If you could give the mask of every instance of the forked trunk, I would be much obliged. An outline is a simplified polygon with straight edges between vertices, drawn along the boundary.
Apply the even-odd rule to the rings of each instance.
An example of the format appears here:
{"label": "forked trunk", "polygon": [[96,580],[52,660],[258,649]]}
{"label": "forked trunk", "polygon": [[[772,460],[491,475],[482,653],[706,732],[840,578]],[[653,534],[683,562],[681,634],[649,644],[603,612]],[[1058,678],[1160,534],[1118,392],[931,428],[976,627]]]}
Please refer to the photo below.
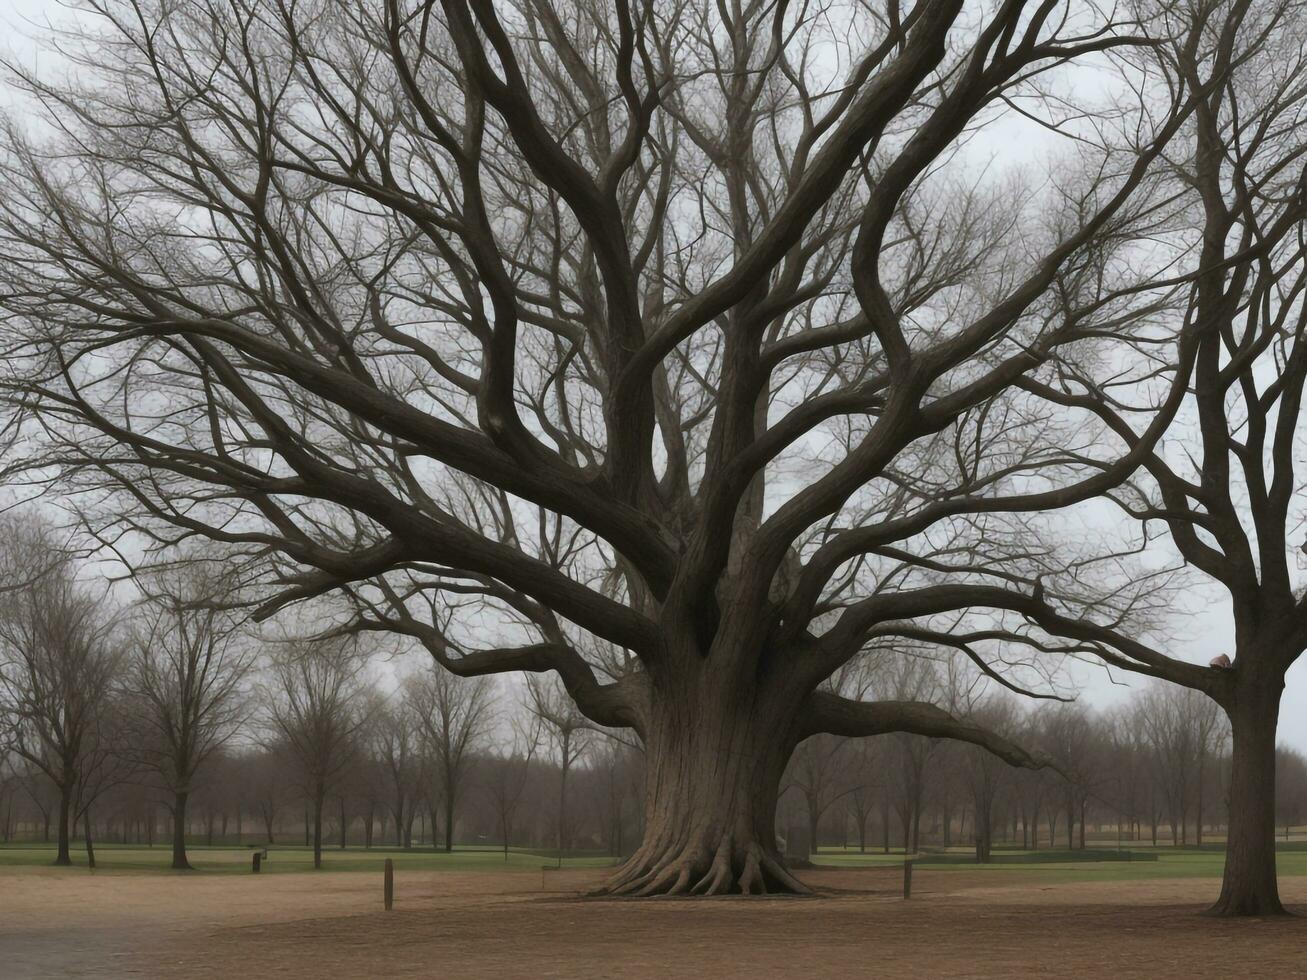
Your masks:
{"label": "forked trunk", "polygon": [[792,712],[782,706],[769,709],[723,682],[707,684],[677,704],[661,703],[659,716],[646,736],[646,817],[643,843],[602,889],[609,894],[645,895],[809,892],[786,868],[774,842],[775,813],[780,777],[794,747]]}
{"label": "forked trunk", "polygon": [[1208,913],[1226,916],[1266,916],[1286,913],[1278,894],[1275,847],[1275,747],[1279,705],[1283,681],[1272,684],[1240,684],[1229,712],[1233,738],[1229,797],[1230,813],[1225,866],[1221,894]]}

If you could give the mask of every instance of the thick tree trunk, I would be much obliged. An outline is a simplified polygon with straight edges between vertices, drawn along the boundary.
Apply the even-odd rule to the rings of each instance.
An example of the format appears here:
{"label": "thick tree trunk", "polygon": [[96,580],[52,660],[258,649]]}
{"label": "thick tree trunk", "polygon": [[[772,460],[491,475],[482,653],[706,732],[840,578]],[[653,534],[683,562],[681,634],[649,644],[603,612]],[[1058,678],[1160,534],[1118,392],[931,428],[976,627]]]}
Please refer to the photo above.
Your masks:
{"label": "thick tree trunk", "polygon": [[1278,893],[1275,847],[1275,745],[1282,678],[1272,684],[1241,683],[1229,712],[1233,739],[1229,797],[1230,811],[1225,867],[1220,897],[1208,912],[1220,916],[1259,916],[1285,914]]}
{"label": "thick tree trunk", "polygon": [[646,816],[643,843],[602,889],[608,893],[638,895],[788,892],[805,893],[810,890],[790,874],[776,848],[774,832],[779,781],[795,743],[780,709],[745,703],[738,692],[719,688],[717,702],[709,707],[692,697],[677,705],[666,705],[646,738]]}
{"label": "thick tree trunk", "polygon": [[177,792],[174,797],[173,816],[173,831],[171,868],[175,870],[191,870],[187,855],[185,833],[188,792]]}

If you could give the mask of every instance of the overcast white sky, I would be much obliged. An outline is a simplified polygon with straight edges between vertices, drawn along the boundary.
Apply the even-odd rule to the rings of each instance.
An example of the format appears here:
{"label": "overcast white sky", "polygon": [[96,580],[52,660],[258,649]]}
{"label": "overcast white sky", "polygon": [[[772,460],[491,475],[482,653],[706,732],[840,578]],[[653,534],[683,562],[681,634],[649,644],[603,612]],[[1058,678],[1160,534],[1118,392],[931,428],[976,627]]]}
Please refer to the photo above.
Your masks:
{"label": "overcast white sky", "polygon": [[[1228,600],[1222,591],[1213,589],[1210,596],[1195,596],[1193,602],[1185,604],[1196,611],[1178,614],[1174,626],[1175,640],[1169,651],[1172,655],[1196,662],[1205,662],[1217,654],[1231,650],[1232,624]],[[38,45],[31,39],[49,19],[56,22],[69,16],[67,0],[0,0],[0,51],[30,66],[39,57],[43,68],[53,67],[48,55],[38,55]],[[1282,742],[1307,750],[1307,669],[1301,660],[1290,672],[1282,707],[1280,730]],[[1102,669],[1085,666],[1075,668],[1074,677],[1083,687],[1082,698],[1096,705],[1107,706],[1125,697],[1145,679],[1117,672],[1113,683]],[[1007,151],[1031,153],[1031,144],[1006,140]],[[0,92],[0,106],[9,103]]]}

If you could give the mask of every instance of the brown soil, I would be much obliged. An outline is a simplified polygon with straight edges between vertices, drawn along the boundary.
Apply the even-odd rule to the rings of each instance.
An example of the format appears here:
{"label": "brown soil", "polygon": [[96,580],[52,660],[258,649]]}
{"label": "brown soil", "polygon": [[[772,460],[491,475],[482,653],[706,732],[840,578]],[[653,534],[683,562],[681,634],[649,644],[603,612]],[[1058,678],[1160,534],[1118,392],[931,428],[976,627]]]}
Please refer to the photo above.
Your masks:
{"label": "brown soil", "polygon": [[[576,898],[594,879],[584,874],[398,873],[395,911],[381,911],[381,876],[361,872],[248,876],[146,876],[8,869],[0,879],[0,975],[10,980],[41,977],[280,978],[388,977],[494,978],[835,977],[1307,977],[1307,918],[1233,921],[1207,919],[1198,914],[1220,884],[1212,879],[1044,885],[1034,873],[918,872],[911,902],[896,897],[897,876],[881,872],[808,871],[802,877],[825,892],[818,898],[603,900]],[[1307,878],[1286,878],[1281,885],[1287,902],[1307,903]]]}

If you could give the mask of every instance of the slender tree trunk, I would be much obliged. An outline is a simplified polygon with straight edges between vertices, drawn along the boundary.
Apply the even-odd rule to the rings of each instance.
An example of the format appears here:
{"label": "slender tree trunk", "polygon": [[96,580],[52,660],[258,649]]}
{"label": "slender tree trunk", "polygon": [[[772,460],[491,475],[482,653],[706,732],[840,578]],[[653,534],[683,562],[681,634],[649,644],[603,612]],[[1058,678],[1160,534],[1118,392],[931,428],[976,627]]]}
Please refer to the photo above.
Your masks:
{"label": "slender tree trunk", "polygon": [[448,853],[452,853],[453,841],[455,802],[455,794],[453,780],[448,780],[445,795],[444,793],[445,843],[444,849]]}
{"label": "slender tree trunk", "polygon": [[557,859],[558,867],[561,868],[564,851],[567,842],[566,825],[567,780],[570,766],[570,733],[564,733],[562,747],[562,759],[558,808],[557,839],[558,855]]}
{"label": "slender tree trunk", "polygon": [[88,868],[93,870],[97,867],[94,847],[92,817],[89,805],[85,810],[83,815],[84,831],[84,840],[88,864]]}
{"label": "slender tree trunk", "polygon": [[60,796],[57,832],[58,836],[57,854],[54,864],[58,866],[71,866],[70,845],[71,787],[66,785],[60,787]]}
{"label": "slender tree trunk", "polygon": [[322,865],[322,837],[323,815],[325,800],[325,790],[319,788],[315,793],[313,801],[313,833],[312,840],[314,869],[319,870]]}
{"label": "slender tree trunk", "polygon": [[1238,685],[1229,714],[1233,739],[1229,797],[1230,811],[1225,866],[1221,894],[1209,913],[1228,916],[1259,916],[1285,914],[1279,897],[1275,853],[1275,749],[1278,715],[1283,679],[1258,684],[1250,677]]}
{"label": "slender tree trunk", "polygon": [[340,838],[339,847],[342,851],[346,848],[348,827],[345,800],[343,794],[339,798],[340,805],[339,809],[340,813]]}
{"label": "slender tree trunk", "polygon": [[185,835],[188,793],[184,791],[179,791],[174,794],[173,814],[172,857],[171,868],[175,870],[191,870],[186,850],[186,839]]}

